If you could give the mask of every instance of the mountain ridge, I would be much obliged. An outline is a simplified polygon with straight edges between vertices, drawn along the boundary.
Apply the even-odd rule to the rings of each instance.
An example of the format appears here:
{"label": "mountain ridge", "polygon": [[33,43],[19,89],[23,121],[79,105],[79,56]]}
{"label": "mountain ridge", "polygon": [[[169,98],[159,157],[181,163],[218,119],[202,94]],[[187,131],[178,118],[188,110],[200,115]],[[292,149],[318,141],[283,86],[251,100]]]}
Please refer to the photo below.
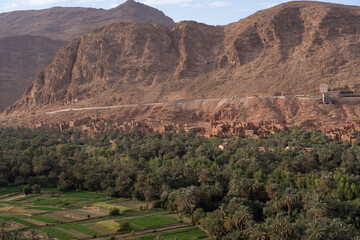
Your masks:
{"label": "mountain ridge", "polygon": [[119,21],[128,20],[142,22],[149,22],[161,24],[171,28],[175,26],[174,21],[162,12],[156,9],[134,1],[129,0],[124,3],[114,8],[108,10],[91,8],[73,7],[57,7],[41,10],[29,10],[9,12],[0,14],[0,37],[15,35],[37,35],[46,36],[53,39],[68,41],[74,38],[79,37],[87,32],[105,25]]}
{"label": "mountain ridge", "polygon": [[[26,88],[28,87],[38,71],[50,64],[57,51],[69,41],[73,38],[84,34],[92,29],[113,22],[126,19],[162,23],[172,28],[175,24],[172,19],[166,16],[160,11],[137,2],[129,0],[115,8],[108,10],[104,10],[88,8],[69,8],[55,7],[51,9],[13,12],[0,14],[0,53],[3,63],[0,67],[0,111],[2,111],[21,97]],[[7,59],[16,56],[22,56],[16,61],[8,61]],[[5,41],[14,37],[14,41]],[[41,41],[44,47],[38,45]],[[46,42],[43,37],[47,38]],[[13,44],[17,44],[16,48]],[[11,48],[11,52],[7,51]]]}
{"label": "mountain ridge", "polygon": [[[318,92],[318,85],[325,82],[333,89],[359,90],[360,44],[360,7],[351,7],[342,5],[313,2],[290,2],[254,14],[237,22],[224,26],[211,26],[191,21],[179,22],[173,30],[156,24],[127,22],[111,24],[90,32],[75,40],[58,52],[52,64],[39,73],[22,98],[5,111],[4,116],[30,114],[40,114],[57,109],[99,106],[111,106],[124,104],[173,101],[186,99],[229,98],[235,96],[290,95]],[[297,119],[298,122],[316,118],[321,119],[318,115],[322,113],[336,116],[335,111],[341,111],[341,107],[331,112],[320,110],[300,114],[303,119]],[[269,104],[260,103],[254,105],[259,112],[256,116],[263,118],[267,115]],[[240,107],[245,110],[236,114],[238,119],[253,119],[250,111]],[[273,111],[272,118],[288,119],[278,111]],[[296,102],[290,105],[296,109],[299,107]],[[157,116],[161,116],[161,110],[158,110]],[[276,117],[277,112],[282,117]],[[319,101],[311,101],[315,104]]]}
{"label": "mountain ridge", "polygon": [[[213,97],[230,96],[242,94],[271,94],[275,92],[301,93],[316,90],[319,83],[329,83],[333,87],[344,87],[357,88],[357,82],[339,78],[345,76],[353,80],[359,78],[359,73],[353,70],[360,66],[357,57],[360,53],[360,7],[355,9],[345,6],[313,2],[290,2],[255,14],[237,22],[224,26],[211,26],[190,21],[181,22],[172,30],[157,25],[142,23],[120,23],[109,25],[88,33],[68,45],[68,51],[60,51],[54,61],[35,82],[36,89],[44,88],[41,94],[37,94],[35,88],[27,92],[32,96],[24,96],[33,102],[32,107],[36,110],[38,104],[53,104],[64,105],[89,99],[89,104],[106,105],[113,103],[136,103],[195,97],[202,98],[206,96]],[[53,75],[51,71],[60,72],[65,71],[64,75]],[[69,57],[75,54],[77,59]],[[69,58],[67,62],[60,59]],[[35,99],[44,99],[42,102]]]}

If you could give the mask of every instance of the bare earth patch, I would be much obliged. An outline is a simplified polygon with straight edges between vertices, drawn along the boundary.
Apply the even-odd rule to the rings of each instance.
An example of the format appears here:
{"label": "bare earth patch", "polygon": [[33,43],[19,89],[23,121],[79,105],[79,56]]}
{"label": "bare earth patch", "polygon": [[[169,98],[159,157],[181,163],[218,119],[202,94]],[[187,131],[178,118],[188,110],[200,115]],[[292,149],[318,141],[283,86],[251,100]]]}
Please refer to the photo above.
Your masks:
{"label": "bare earth patch", "polygon": [[74,233],[74,234],[84,238],[89,237],[89,236],[83,233],[77,231],[73,229],[66,229],[67,232]]}
{"label": "bare earth patch", "polygon": [[9,206],[2,207],[0,208],[0,212],[7,213],[17,213],[26,215],[30,215],[38,213],[43,213],[44,211],[39,210],[27,209],[23,207],[13,206],[9,205]]}
{"label": "bare earth patch", "polygon": [[62,217],[69,218],[76,220],[81,220],[85,218],[84,216],[81,216],[69,211],[56,211],[58,212],[53,212],[52,215],[58,216]]}
{"label": "bare earth patch", "polygon": [[25,226],[21,224],[10,220],[7,221],[7,222],[10,226],[6,229],[9,230],[14,230],[19,229],[24,227]]}
{"label": "bare earth patch", "polygon": [[10,201],[20,198],[27,196],[24,194],[17,194],[15,195],[14,195],[7,197],[1,199],[1,201]]}
{"label": "bare earth patch", "polygon": [[90,206],[88,207],[84,207],[81,209],[79,210],[81,211],[92,216],[105,216],[109,214],[109,211],[107,210],[102,209],[98,207]]}
{"label": "bare earth patch", "polygon": [[46,223],[41,221],[29,218],[24,219],[25,221],[30,222],[39,226],[43,226],[47,224]]}

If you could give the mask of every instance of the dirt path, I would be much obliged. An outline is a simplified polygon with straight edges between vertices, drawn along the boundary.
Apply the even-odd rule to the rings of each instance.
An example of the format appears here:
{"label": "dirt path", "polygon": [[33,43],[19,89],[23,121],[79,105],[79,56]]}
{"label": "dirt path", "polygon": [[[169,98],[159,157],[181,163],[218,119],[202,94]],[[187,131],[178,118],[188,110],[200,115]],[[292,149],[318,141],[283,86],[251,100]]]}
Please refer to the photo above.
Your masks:
{"label": "dirt path", "polygon": [[[49,112],[44,113],[48,115],[49,115],[53,114],[74,111],[93,110],[102,110],[118,108],[131,107],[151,106],[162,105],[172,105],[188,103],[195,102],[203,102],[216,101],[229,100],[239,98],[240,100],[242,99],[261,98],[259,99],[268,98],[275,98],[273,99],[282,98],[286,98],[284,97],[286,96],[254,96],[242,97],[240,98],[236,96],[231,97],[216,98],[210,99],[199,99],[179,100],[167,102],[148,103],[138,104],[128,104],[120,105],[106,106],[92,107],[70,108],[57,110]],[[286,97],[296,98],[299,99],[309,99],[320,98],[316,96],[291,95],[287,95]]]}
{"label": "dirt path", "polygon": [[16,194],[8,197],[2,198],[0,198],[0,201],[10,201],[20,198],[27,196],[25,194],[19,193],[20,194]]}

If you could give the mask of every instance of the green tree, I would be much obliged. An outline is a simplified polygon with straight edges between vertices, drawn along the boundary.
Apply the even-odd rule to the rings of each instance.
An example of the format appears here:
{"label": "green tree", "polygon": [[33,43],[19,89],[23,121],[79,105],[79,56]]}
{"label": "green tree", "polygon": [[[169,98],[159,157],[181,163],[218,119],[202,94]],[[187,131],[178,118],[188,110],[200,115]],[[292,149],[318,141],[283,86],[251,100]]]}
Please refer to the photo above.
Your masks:
{"label": "green tree", "polygon": [[31,193],[32,193],[32,190],[30,186],[28,185],[27,185],[23,187],[23,191],[26,196]]}

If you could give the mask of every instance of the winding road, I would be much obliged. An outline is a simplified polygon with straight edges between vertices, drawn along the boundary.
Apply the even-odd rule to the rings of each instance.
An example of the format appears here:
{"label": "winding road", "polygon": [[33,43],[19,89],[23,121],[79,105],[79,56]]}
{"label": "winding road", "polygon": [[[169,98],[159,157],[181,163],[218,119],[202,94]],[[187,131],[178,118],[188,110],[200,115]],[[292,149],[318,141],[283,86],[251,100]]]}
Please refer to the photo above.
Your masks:
{"label": "winding road", "polygon": [[[54,114],[74,111],[95,110],[103,110],[120,108],[131,107],[151,106],[164,105],[172,105],[188,103],[199,102],[205,102],[218,101],[236,99],[241,99],[239,100],[257,98],[263,99],[266,98],[285,98],[285,96],[252,96],[240,98],[236,96],[232,96],[234,97],[223,98],[201,99],[183,100],[179,100],[167,102],[148,103],[138,104],[128,104],[120,105],[108,106],[90,107],[74,108],[70,108],[58,110],[47,112],[44,114],[50,115]],[[311,96],[295,95],[287,95],[286,97],[296,98],[301,99],[310,99],[319,98],[317,97]]]}

